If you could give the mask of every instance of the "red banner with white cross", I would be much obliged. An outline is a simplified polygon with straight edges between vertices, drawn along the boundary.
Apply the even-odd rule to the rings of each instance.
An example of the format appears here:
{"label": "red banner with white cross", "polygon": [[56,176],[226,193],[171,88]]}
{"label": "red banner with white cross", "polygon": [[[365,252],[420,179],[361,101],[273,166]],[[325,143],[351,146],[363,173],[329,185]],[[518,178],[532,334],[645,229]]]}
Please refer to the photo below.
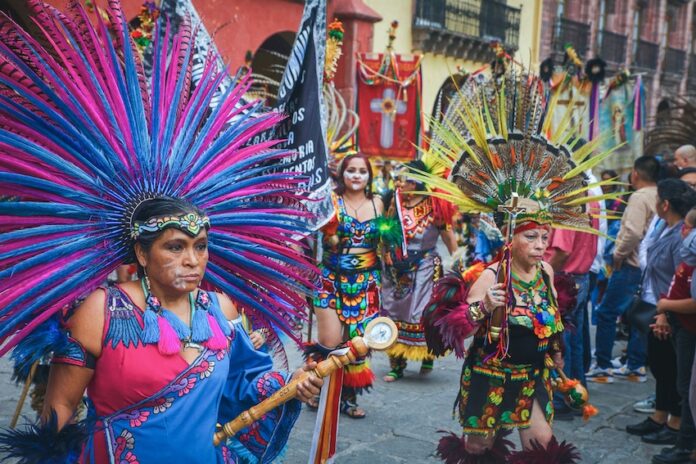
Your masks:
{"label": "red banner with white cross", "polygon": [[360,152],[367,155],[404,161],[416,159],[417,149],[421,141],[421,55],[400,55],[393,53],[378,54],[366,53],[358,55],[357,73],[358,85],[358,112],[360,120],[358,131],[358,144]]}

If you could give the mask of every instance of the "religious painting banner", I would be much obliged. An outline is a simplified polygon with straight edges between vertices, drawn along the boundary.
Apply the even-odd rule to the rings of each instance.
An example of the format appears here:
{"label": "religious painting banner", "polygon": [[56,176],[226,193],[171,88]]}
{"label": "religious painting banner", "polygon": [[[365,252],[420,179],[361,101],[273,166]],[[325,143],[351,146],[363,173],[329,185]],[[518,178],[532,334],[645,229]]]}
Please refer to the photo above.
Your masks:
{"label": "religious painting banner", "polygon": [[600,105],[599,114],[599,133],[608,135],[601,150],[605,151],[622,144],[612,156],[605,159],[599,166],[603,169],[612,169],[622,173],[629,170],[636,158],[642,156],[643,139],[644,89],[639,75],[635,80],[630,80],[619,87],[614,89],[607,89]]}
{"label": "religious painting banner", "polygon": [[358,113],[360,120],[358,131],[358,141],[359,151],[367,155],[404,161],[415,159],[417,154],[417,148],[421,142],[421,55],[400,55],[393,53],[376,54],[372,53],[363,53],[358,55]]}

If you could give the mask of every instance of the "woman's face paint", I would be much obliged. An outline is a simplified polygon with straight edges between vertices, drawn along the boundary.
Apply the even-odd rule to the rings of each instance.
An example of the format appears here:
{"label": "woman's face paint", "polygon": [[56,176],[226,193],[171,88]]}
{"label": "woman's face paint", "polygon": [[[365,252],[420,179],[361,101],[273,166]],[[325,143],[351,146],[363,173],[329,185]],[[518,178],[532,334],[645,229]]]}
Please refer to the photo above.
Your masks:
{"label": "woman's face paint", "polygon": [[367,166],[364,160],[359,158],[355,158],[350,160],[343,174],[344,183],[347,189],[353,191],[360,191],[366,189],[369,179],[369,174]]}

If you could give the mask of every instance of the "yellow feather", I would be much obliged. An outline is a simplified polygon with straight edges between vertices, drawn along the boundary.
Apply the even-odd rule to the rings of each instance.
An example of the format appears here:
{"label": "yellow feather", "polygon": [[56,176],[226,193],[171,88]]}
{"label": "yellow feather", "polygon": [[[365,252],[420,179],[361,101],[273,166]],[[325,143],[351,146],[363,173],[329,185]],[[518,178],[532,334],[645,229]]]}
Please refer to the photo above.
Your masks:
{"label": "yellow feather", "polygon": [[[547,106],[547,113],[545,117],[544,123],[542,127],[542,134],[547,134],[553,122],[553,116],[559,101],[561,93],[560,88],[553,93],[550,101]],[[566,72],[563,77],[565,79]]]}
{"label": "yellow feather", "polygon": [[577,163],[581,162],[589,155],[595,151],[602,144],[606,141],[603,133],[602,135],[587,143],[582,147],[577,150],[573,152],[573,161]]}
{"label": "yellow feather", "polygon": [[578,227],[572,226],[565,224],[553,222],[551,225],[555,229],[559,229],[568,230],[587,233],[595,235],[602,237],[606,239],[612,239],[608,235],[600,231],[589,226],[585,227]]}
{"label": "yellow feather", "polygon": [[621,193],[612,193],[600,195],[592,197],[588,196],[583,196],[579,198],[565,201],[562,202],[564,205],[571,206],[583,205],[594,201],[598,201],[608,199],[617,199],[626,194],[623,192]]}
{"label": "yellow feather", "polygon": [[626,142],[622,143],[598,155],[589,158],[579,164],[573,169],[567,173],[563,176],[563,180],[567,180],[589,169],[593,168],[619,148],[626,144]]}
{"label": "yellow feather", "polygon": [[610,185],[626,185],[621,182],[617,182],[612,179],[607,180],[599,181],[577,189],[573,190],[562,195],[559,194],[555,195],[553,194],[549,197],[559,200],[565,199],[587,191],[596,187],[600,187]]}

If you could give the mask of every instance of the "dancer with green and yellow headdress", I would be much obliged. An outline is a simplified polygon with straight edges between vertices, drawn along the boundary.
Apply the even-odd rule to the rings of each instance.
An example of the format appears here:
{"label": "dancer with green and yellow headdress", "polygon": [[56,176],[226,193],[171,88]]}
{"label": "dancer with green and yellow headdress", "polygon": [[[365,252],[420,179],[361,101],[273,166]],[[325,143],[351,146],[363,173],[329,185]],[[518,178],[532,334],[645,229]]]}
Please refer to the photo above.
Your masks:
{"label": "dancer with green and yellow headdress", "polygon": [[[473,335],[473,342],[467,351],[456,406],[465,437],[447,436],[441,440],[437,453],[449,462],[533,462],[537,455],[542,455],[545,462],[575,462],[578,456],[573,446],[557,442],[552,431],[553,412],[551,370],[562,366],[560,339],[563,329],[552,268],[542,260],[552,227],[592,232],[587,203],[598,200],[587,195],[590,186],[584,173],[611,153],[593,154],[602,139],[583,144],[569,112],[557,118],[559,94],[548,92],[543,82],[535,76],[509,71],[499,78],[470,80],[460,90],[442,122],[432,122],[433,132],[428,158],[449,172],[447,179],[423,172],[410,176],[438,189],[433,195],[457,205],[461,211],[472,213],[501,213],[507,216],[506,243],[498,260],[489,266],[480,264],[456,276],[443,279],[436,287],[431,305],[426,309],[423,319],[428,345],[435,356],[452,349],[459,356],[465,356],[464,341]],[[511,455],[504,431],[519,429],[524,450]]]}

